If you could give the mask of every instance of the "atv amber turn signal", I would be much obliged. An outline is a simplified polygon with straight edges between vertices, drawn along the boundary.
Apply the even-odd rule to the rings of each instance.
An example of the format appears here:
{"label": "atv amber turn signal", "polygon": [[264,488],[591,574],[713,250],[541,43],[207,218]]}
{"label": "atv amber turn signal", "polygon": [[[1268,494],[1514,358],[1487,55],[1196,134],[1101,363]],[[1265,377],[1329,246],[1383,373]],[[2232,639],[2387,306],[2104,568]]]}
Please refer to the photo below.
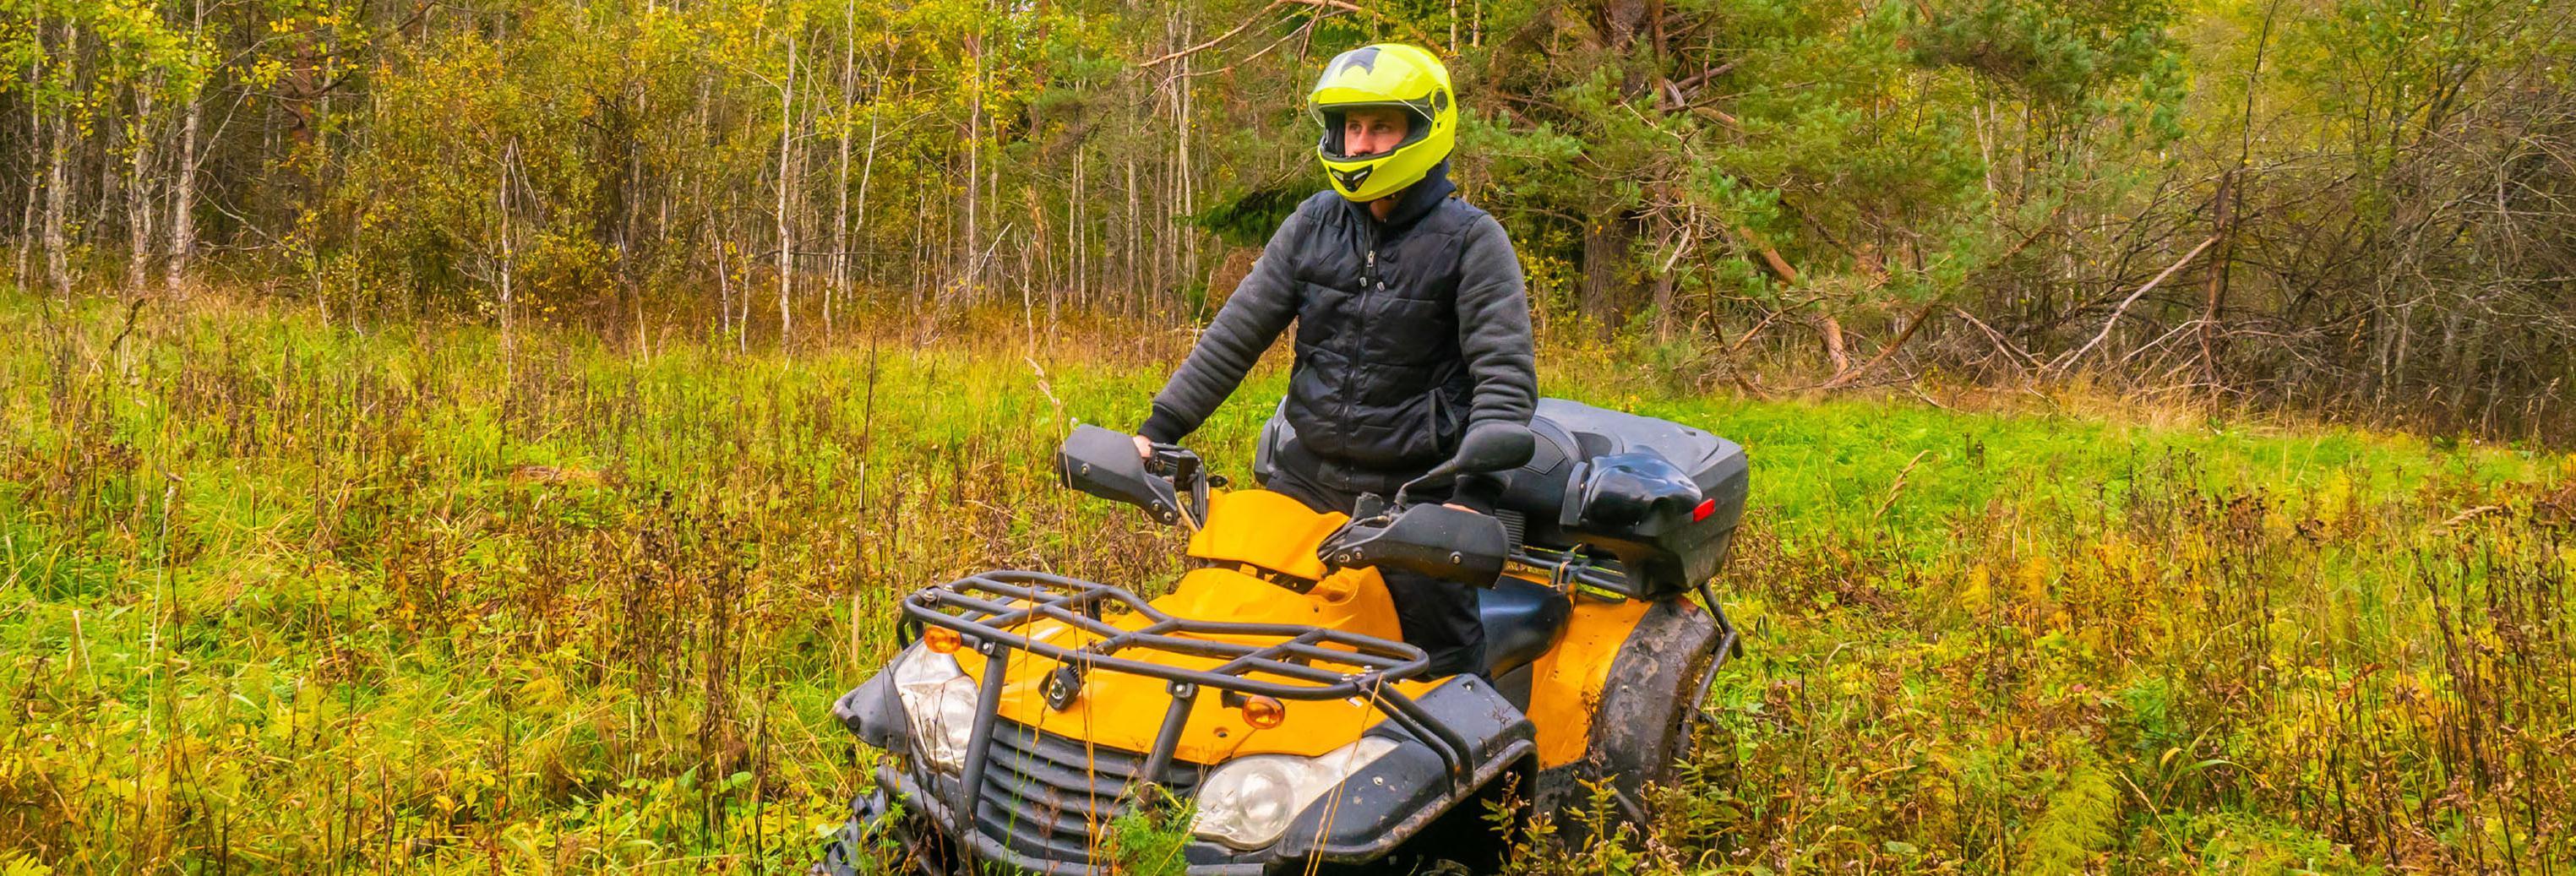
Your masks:
{"label": "atv amber turn signal", "polygon": [[940,627],[932,627],[924,631],[923,640],[930,651],[944,654],[955,653],[962,645],[962,636],[956,631]]}
{"label": "atv amber turn signal", "polygon": [[1248,724],[1257,729],[1268,729],[1276,727],[1284,720],[1284,705],[1277,699],[1265,696],[1253,695],[1245,697],[1240,707],[1243,716]]}

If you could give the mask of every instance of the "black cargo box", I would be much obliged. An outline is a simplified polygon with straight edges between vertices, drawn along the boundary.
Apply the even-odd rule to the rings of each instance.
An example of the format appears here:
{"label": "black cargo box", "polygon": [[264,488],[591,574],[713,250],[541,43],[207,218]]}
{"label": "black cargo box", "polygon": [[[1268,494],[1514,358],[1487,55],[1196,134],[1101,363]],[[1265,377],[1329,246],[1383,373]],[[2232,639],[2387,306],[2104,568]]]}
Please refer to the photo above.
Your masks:
{"label": "black cargo box", "polygon": [[[1748,495],[1748,464],[1742,446],[1704,431],[1668,421],[1551,398],[1539,400],[1531,427],[1537,438],[1531,462],[1505,474],[1506,488],[1496,510],[1512,533],[1514,547],[1543,552],[1578,551],[1597,560],[1589,580],[1639,597],[1658,599],[1684,592],[1710,581],[1724,565]],[[1255,475],[1264,481],[1285,443],[1296,439],[1283,417],[1274,415],[1263,431],[1256,454]]]}

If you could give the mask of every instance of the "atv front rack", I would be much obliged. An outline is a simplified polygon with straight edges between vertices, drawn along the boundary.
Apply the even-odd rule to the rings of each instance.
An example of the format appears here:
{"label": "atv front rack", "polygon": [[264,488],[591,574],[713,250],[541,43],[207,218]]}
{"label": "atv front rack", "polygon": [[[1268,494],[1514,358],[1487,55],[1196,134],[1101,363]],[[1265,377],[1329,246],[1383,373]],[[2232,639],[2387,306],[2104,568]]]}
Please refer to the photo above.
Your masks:
{"label": "atv front rack", "polygon": [[[1163,775],[1172,760],[1195,699],[1204,689],[1302,702],[1361,697],[1439,756],[1453,782],[1464,782],[1471,765],[1466,740],[1392,684],[1422,674],[1428,655],[1412,645],[1347,632],[1295,625],[1208,621],[1172,616],[1123,588],[1031,571],[990,571],[918,591],[905,600],[898,636],[908,646],[927,625],[954,631],[988,660],[978,691],[978,706],[961,778],[962,798],[972,802],[980,794],[1012,649],[1054,660],[1076,676],[1103,669],[1163,680],[1172,699],[1140,776],[1143,782]],[[1024,628],[1040,620],[1059,622],[1097,639],[1073,648],[1028,636]],[[1192,669],[1120,656],[1138,650],[1175,653],[1222,661],[1211,669]],[[1136,615],[1147,624],[1130,630],[1102,620],[1111,611]]]}

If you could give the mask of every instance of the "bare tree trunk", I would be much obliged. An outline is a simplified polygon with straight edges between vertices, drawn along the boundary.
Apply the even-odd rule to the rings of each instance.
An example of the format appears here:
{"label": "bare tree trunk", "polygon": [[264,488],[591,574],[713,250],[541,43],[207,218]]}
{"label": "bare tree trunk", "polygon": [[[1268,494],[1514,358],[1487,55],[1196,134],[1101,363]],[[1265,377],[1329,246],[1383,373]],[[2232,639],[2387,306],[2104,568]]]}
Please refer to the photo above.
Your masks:
{"label": "bare tree trunk", "polygon": [[[1196,236],[1177,220],[1195,212],[1191,146],[1192,116],[1195,77],[1191,75],[1193,56],[1184,56],[1181,60],[1175,104],[1175,124],[1178,134],[1175,168],[1178,210],[1168,227],[1182,237],[1181,277],[1202,279]],[[1178,5],[1179,29],[1176,45],[1186,46],[1192,42],[1192,27],[1187,17],[1191,4]],[[1204,290],[1204,294],[1213,294],[1214,290]]]}
{"label": "bare tree trunk", "polygon": [[506,385],[514,383],[515,349],[514,279],[515,267],[515,246],[510,197],[511,175],[516,158],[516,146],[514,142],[505,147],[496,181],[494,196],[500,231],[500,263],[498,273],[498,292],[502,333],[502,342]]}
{"label": "bare tree trunk", "polygon": [[[880,119],[881,101],[872,100],[870,107],[870,127],[867,150],[862,165],[862,171],[854,220],[857,227],[863,229],[867,226],[868,202],[874,160],[877,155],[879,143],[878,131]],[[871,267],[870,279],[873,284],[874,276]]]}
{"label": "bare tree trunk", "polygon": [[[914,186],[916,209],[910,214],[916,218],[907,224],[911,231],[911,242],[910,251],[917,258],[932,251],[929,247],[926,204],[923,200],[924,187]],[[910,277],[908,300],[909,309],[917,313],[924,309],[925,287],[929,272],[926,264],[920,264],[918,268],[907,272]],[[926,263],[928,259],[920,259],[921,263]]]}
{"label": "bare tree trunk", "polygon": [[1138,189],[1138,173],[1135,150],[1130,148],[1127,152],[1126,173],[1127,211],[1126,234],[1126,251],[1122,259],[1125,286],[1122,290],[1129,315],[1133,316],[1141,312],[1136,282],[1140,268],[1138,261],[1142,243],[1141,206]]}
{"label": "bare tree trunk", "polygon": [[720,300],[719,304],[720,332],[729,333],[733,331],[733,307],[730,286],[730,270],[722,228],[717,224],[711,212],[708,218],[709,234],[719,280]]}
{"label": "bare tree trunk", "polygon": [[[1147,288],[1158,296],[1171,287],[1166,278],[1171,267],[1172,246],[1169,238],[1178,197],[1174,184],[1178,150],[1177,139],[1174,146],[1175,160],[1166,160],[1158,175],[1157,222],[1153,229],[1153,245],[1150,249],[1153,259],[1152,280]],[[1180,46],[1177,30],[1177,9],[1164,14],[1165,40],[1157,49],[1167,51]],[[1177,119],[1177,88],[1167,87],[1158,101],[1156,111],[1167,111]],[[1174,84],[1167,80],[1166,87]]]}
{"label": "bare tree trunk", "polygon": [[1082,183],[1084,156],[1078,144],[1071,159],[1067,198],[1066,221],[1066,236],[1067,250],[1065,262],[1065,273],[1061,281],[1065,291],[1079,303],[1081,299],[1084,270],[1080,245],[1082,226]]}
{"label": "bare tree trunk", "polygon": [[152,251],[152,216],[150,186],[153,103],[152,95],[157,77],[148,77],[146,81],[135,84],[135,116],[128,127],[133,149],[130,158],[130,177],[126,192],[129,241],[129,262],[124,285],[130,294],[139,294],[144,287],[149,270]]}
{"label": "bare tree trunk", "polygon": [[[63,106],[56,109],[48,161],[46,206],[42,222],[42,230],[49,282],[56,293],[67,294],[71,284],[64,225],[67,209],[69,148],[72,135],[70,106]],[[77,61],[78,31],[70,21],[64,23],[63,57]]]}
{"label": "bare tree trunk", "polygon": [[2231,170],[2221,175],[2214,210],[2217,233],[2221,240],[2206,283],[2204,307],[2198,330],[2202,380],[2215,388],[2218,380],[2218,344],[2217,325],[2229,283],[2234,239],[2233,229],[2237,171]]}
{"label": "bare tree trunk", "polygon": [[1676,308],[1674,275],[1672,270],[1656,270],[1650,282],[1651,304],[1655,311],[1654,329],[1658,343],[1670,343],[1676,322]]}
{"label": "bare tree trunk", "polygon": [[796,68],[796,36],[791,33],[788,39],[787,73],[781,91],[781,134],[779,143],[778,194],[775,222],[778,241],[778,276],[779,342],[782,353],[789,344],[791,324],[790,301],[794,268],[792,245],[793,240],[788,211],[788,206],[793,174],[791,148],[795,120],[792,114],[792,102]]}
{"label": "bare tree trunk", "polygon": [[[44,190],[46,167],[38,152],[45,139],[42,106],[36,98],[40,81],[41,64],[30,63],[28,67],[26,85],[28,174],[21,220],[17,229],[18,242],[12,282],[21,289],[27,288],[30,260],[37,234],[36,227],[39,197]],[[31,22],[31,37],[37,44],[38,55],[43,55],[43,23],[39,18]]]}
{"label": "bare tree trunk", "polygon": [[1615,331],[1621,327],[1627,315],[1629,295],[1628,269],[1634,260],[1628,252],[1636,221],[1623,210],[1613,210],[1611,214],[1586,225],[1582,232],[1582,272],[1577,299],[1580,312],[1595,321],[1602,331]]}
{"label": "bare tree trunk", "polygon": [[[187,97],[176,164],[171,205],[171,236],[165,268],[165,287],[173,296],[179,293],[190,265],[195,239],[193,215],[197,166],[197,148],[203,105],[201,92],[192,90]],[[203,33],[204,0],[198,0],[193,33]]]}
{"label": "bare tree trunk", "polygon": [[849,182],[847,173],[850,160],[850,126],[846,114],[856,103],[854,96],[854,48],[855,0],[845,0],[844,10],[843,59],[840,89],[843,116],[837,126],[837,167],[835,177],[836,206],[832,266],[832,287],[824,297],[823,317],[826,341],[834,335],[833,306],[836,298],[845,298],[848,292],[849,230]]}
{"label": "bare tree trunk", "polygon": [[968,48],[975,66],[974,81],[969,93],[967,192],[963,243],[958,250],[961,292],[972,296],[978,284],[979,205],[981,196],[981,108],[983,73],[980,33],[968,37]]}

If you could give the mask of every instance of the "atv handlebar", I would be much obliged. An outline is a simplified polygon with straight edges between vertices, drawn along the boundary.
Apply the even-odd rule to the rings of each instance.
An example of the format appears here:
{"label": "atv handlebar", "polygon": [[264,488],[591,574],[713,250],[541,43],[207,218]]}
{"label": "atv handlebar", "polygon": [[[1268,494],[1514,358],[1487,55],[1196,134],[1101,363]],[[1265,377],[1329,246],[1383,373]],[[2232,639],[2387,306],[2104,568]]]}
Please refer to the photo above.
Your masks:
{"label": "atv handlebar", "polygon": [[[1322,541],[1316,555],[1329,566],[1394,568],[1478,586],[1491,586],[1502,572],[1510,555],[1509,537],[1502,521],[1494,516],[1424,502],[1354,520]],[[1363,497],[1363,509],[1371,497]]]}
{"label": "atv handlebar", "polygon": [[[1512,551],[1507,531],[1499,518],[1431,503],[1405,503],[1405,493],[1415,486],[1439,477],[1499,470],[1523,464],[1530,458],[1533,437],[1525,427],[1491,423],[1470,432],[1453,458],[1400,490],[1394,505],[1375,495],[1363,495],[1353,509],[1351,522],[1324,540],[1316,554],[1328,567],[1387,567],[1480,586],[1490,586],[1504,569]],[[1057,469],[1062,484],[1083,493],[1138,506],[1160,523],[1184,523],[1195,529],[1205,520],[1210,486],[1224,483],[1209,474],[1201,457],[1174,444],[1149,443],[1150,455],[1139,457],[1134,437],[1098,426],[1078,426],[1058,450]]]}
{"label": "atv handlebar", "polygon": [[1194,528],[1205,518],[1210,480],[1198,455],[1172,444],[1154,444],[1151,460],[1139,456],[1131,436],[1096,426],[1085,425],[1077,427],[1058,450],[1057,469],[1061,484],[1090,495],[1134,505],[1146,510],[1157,522],[1168,524],[1185,521]]}

